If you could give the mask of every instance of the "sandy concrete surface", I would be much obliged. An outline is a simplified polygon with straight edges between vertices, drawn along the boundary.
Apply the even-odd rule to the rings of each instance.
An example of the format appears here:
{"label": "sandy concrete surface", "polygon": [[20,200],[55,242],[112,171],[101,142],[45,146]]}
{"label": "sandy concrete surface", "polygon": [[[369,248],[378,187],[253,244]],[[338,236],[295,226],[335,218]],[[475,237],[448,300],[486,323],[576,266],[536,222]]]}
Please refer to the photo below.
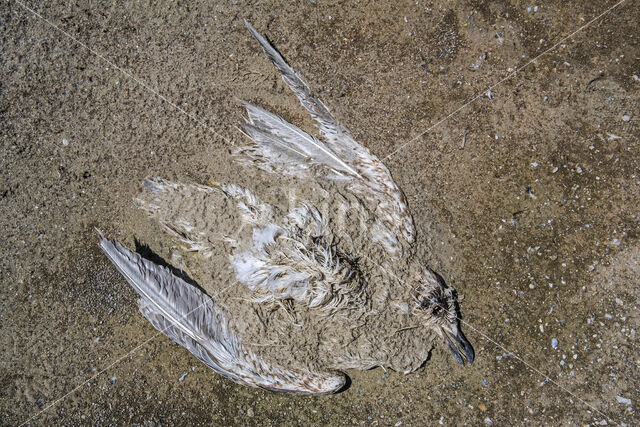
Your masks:
{"label": "sandy concrete surface", "polygon": [[[597,20],[616,1],[480,1],[398,2],[394,1],[206,2],[187,1],[131,2],[20,2],[0,3],[0,225],[1,229],[0,348],[0,418],[3,424],[360,424],[364,425],[477,424],[637,424],[639,403],[640,153],[640,2],[626,0]],[[262,192],[286,193],[274,182],[230,163],[232,146],[245,142],[235,127],[243,115],[237,99],[252,101],[312,130],[311,123],[244,27],[243,17],[264,32],[356,137],[384,161],[406,194],[416,222],[423,258],[460,292],[463,330],[476,349],[476,361],[471,367],[459,367],[441,344],[421,370],[408,376],[380,369],[350,373],[352,386],[340,394],[316,398],[273,394],[239,386],[218,376],[154,329],[137,311],[134,292],[98,249],[95,227],[133,247],[135,238],[154,248],[157,230],[131,203],[146,175],[192,182],[251,180]]]}

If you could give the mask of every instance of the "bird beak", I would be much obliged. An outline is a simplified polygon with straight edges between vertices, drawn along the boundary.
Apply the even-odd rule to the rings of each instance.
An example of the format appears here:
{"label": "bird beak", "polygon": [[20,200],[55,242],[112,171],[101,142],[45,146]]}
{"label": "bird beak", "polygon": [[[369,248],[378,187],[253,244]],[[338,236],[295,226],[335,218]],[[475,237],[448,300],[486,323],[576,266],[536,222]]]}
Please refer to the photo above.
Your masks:
{"label": "bird beak", "polygon": [[474,360],[474,349],[464,336],[458,327],[454,327],[452,333],[442,328],[442,335],[445,342],[453,354],[453,355],[460,364],[464,366],[464,356],[470,365]]}

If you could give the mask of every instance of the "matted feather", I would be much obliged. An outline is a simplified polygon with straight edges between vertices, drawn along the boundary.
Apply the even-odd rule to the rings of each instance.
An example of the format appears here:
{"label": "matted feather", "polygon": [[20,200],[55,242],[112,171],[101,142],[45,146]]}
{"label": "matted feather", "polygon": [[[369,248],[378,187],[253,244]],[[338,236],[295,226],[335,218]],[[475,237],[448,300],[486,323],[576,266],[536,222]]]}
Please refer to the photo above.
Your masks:
{"label": "matted feather", "polygon": [[197,221],[188,214],[198,203],[211,198],[211,203],[204,204],[208,210],[215,211],[217,202],[216,195],[220,199],[225,197],[220,189],[203,185],[191,184],[183,184],[169,181],[159,178],[146,178],[143,183],[143,191],[134,201],[135,205],[147,212],[150,217],[156,219],[166,233],[181,243],[185,250],[199,253],[205,257],[211,256],[213,246],[210,240],[211,230],[207,229],[205,221],[201,220]]}
{"label": "matted feather", "polygon": [[343,160],[320,140],[280,117],[258,106],[248,103],[244,103],[248,116],[249,123],[254,127],[264,131],[274,136],[284,145],[291,150],[299,152],[306,156],[312,161],[325,165],[333,169],[361,178],[357,171]]}
{"label": "matted feather", "polygon": [[353,259],[339,252],[333,244],[333,236],[317,209],[305,204],[292,210],[286,217],[284,226],[270,224],[263,228],[254,228],[251,246],[237,249],[230,258],[238,281],[243,283],[254,293],[253,300],[257,302],[267,302],[284,301],[290,299],[308,307],[331,311],[346,304],[352,303],[361,290],[358,270]]}

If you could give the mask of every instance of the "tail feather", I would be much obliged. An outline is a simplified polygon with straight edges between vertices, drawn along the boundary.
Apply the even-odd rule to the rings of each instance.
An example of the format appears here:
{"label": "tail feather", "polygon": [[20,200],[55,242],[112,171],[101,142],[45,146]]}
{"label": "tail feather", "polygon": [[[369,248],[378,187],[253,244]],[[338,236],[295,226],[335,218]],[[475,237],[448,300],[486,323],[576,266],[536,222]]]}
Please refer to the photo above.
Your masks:
{"label": "tail feather", "polygon": [[345,385],[345,376],[340,373],[320,373],[303,370],[286,369],[259,358],[256,354],[244,347],[232,330],[228,319],[208,295],[174,275],[168,268],[157,265],[122,246],[116,241],[101,237],[100,246],[104,253],[140,296],[139,307],[142,314],[151,322],[153,326],[178,344],[183,346],[209,367],[224,376],[238,383],[274,391],[307,394],[324,394],[337,392]]}

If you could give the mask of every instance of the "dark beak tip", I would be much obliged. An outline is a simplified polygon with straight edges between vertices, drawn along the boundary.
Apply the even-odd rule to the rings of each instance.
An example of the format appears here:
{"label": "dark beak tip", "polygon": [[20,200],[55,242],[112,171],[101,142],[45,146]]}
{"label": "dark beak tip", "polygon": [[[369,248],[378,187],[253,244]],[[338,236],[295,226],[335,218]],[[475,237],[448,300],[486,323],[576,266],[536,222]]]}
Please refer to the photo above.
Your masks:
{"label": "dark beak tip", "polygon": [[474,349],[473,348],[469,342],[464,339],[462,340],[461,347],[465,354],[465,356],[469,365],[473,364],[475,357]]}
{"label": "dark beak tip", "polygon": [[469,365],[473,363],[475,356],[474,349],[461,332],[458,332],[457,336],[453,336],[451,341],[445,334],[445,342],[449,348],[453,355],[456,360],[463,366],[465,365],[465,357]]}
{"label": "dark beak tip", "polygon": [[475,356],[473,348],[469,345],[469,349],[466,354],[468,363],[471,365],[474,362]]}

